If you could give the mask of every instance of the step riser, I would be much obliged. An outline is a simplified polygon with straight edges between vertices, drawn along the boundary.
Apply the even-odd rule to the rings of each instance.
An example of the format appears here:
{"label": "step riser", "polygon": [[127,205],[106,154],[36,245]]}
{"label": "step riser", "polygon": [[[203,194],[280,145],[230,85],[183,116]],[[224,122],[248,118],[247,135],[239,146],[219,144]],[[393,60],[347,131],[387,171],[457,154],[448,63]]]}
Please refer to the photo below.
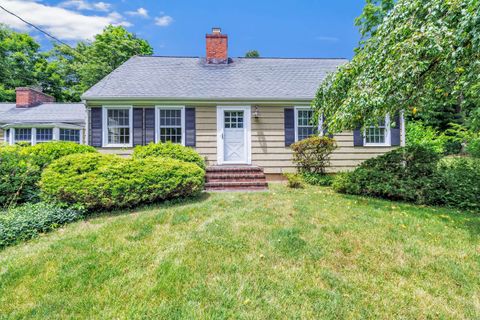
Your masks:
{"label": "step riser", "polygon": [[269,189],[265,187],[242,187],[228,188],[223,187],[219,188],[207,188],[204,190],[209,191],[265,191]]}
{"label": "step riser", "polygon": [[256,167],[207,167],[205,190],[210,191],[233,190],[264,190],[268,189],[268,186],[265,175],[262,168]]}
{"label": "step riser", "polygon": [[206,177],[207,181],[210,180],[265,180],[265,175],[207,175]]}
{"label": "step riser", "polygon": [[246,178],[244,179],[207,179],[206,182],[209,183],[231,183],[240,182],[259,183],[265,183],[266,181],[266,179],[250,179]]}

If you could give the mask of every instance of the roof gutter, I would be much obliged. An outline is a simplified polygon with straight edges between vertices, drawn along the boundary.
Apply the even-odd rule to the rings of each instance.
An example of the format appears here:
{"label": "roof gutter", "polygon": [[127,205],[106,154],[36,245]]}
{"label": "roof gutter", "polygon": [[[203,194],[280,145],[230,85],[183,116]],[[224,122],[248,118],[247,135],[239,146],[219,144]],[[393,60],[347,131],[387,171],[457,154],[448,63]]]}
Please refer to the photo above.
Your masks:
{"label": "roof gutter", "polygon": [[156,104],[160,103],[183,104],[214,105],[223,104],[250,105],[254,104],[275,105],[310,105],[313,98],[295,98],[291,99],[259,98],[251,99],[253,98],[216,98],[212,97],[208,98],[173,97],[97,97],[81,96],[82,100],[84,100],[86,104],[92,105],[93,104],[103,104],[106,102],[113,102],[121,104],[135,104],[132,102],[137,102],[141,104]]}

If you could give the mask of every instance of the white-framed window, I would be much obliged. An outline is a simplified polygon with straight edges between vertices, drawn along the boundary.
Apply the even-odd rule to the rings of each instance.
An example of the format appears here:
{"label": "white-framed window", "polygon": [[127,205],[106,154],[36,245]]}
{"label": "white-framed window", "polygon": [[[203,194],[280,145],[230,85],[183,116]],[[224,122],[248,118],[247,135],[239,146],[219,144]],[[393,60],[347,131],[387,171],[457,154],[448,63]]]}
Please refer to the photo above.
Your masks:
{"label": "white-framed window", "polygon": [[37,143],[52,141],[53,139],[53,128],[36,128],[35,141]]}
{"label": "white-framed window", "polygon": [[18,142],[25,142],[32,143],[32,128],[17,128],[13,131],[15,131],[14,138],[15,143]]}
{"label": "white-framed window", "polygon": [[78,129],[63,129],[61,128],[59,132],[59,140],[63,141],[67,141],[79,143],[81,142],[81,137],[80,130]]}
{"label": "white-framed window", "polygon": [[390,117],[387,113],[386,117],[379,120],[378,125],[366,127],[364,131],[364,146],[391,146],[390,127]]}
{"label": "white-framed window", "polygon": [[321,121],[318,122],[318,126],[314,124],[314,112],[312,108],[308,107],[295,107],[294,119],[295,123],[295,141],[299,141],[309,137],[313,135],[318,134],[322,132],[321,127]]}
{"label": "white-framed window", "polygon": [[174,143],[185,144],[185,106],[156,106],[156,142],[165,142],[170,141]]}
{"label": "white-framed window", "polygon": [[104,146],[111,147],[132,147],[133,116],[133,112],[131,106],[123,106],[115,107],[103,107],[103,122]]}
{"label": "white-framed window", "polygon": [[6,129],[5,131],[4,129],[4,142],[6,143],[10,143],[10,129]]}

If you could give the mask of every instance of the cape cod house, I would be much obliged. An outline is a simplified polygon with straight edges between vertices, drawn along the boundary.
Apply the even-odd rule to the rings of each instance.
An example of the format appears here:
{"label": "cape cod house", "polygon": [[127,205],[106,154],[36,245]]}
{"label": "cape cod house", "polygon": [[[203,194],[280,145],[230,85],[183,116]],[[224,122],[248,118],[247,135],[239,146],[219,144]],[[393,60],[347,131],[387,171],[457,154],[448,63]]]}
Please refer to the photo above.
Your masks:
{"label": "cape cod house", "polygon": [[[253,166],[262,168],[267,176],[272,177],[295,170],[289,145],[316,132],[323,133],[323,128],[314,128],[311,124],[312,112],[310,105],[319,85],[328,73],[333,72],[348,60],[342,59],[234,58],[228,57],[228,37],[215,27],[210,34],[206,34],[206,57],[134,56],[82,95],[87,109],[87,129],[88,143],[106,152],[128,154],[134,146],[157,142],[171,141],[195,148],[200,154],[205,156],[210,166]],[[387,117],[379,127],[367,128],[365,132],[344,132],[335,136],[339,147],[332,156],[330,171],[342,171],[355,167],[364,160],[386,152],[403,143],[403,121],[396,121],[396,128],[390,126],[391,120]]]}
{"label": "cape cod house", "polygon": [[[310,106],[317,89],[328,73],[333,72],[348,60],[342,59],[266,58],[232,58],[228,56],[228,37],[215,27],[206,37],[206,57],[182,57],[134,56],[83,94],[83,103],[55,103],[53,98],[32,88],[17,88],[17,103],[0,104],[0,139],[3,131],[4,141],[11,144],[25,142],[33,144],[53,140],[64,140],[86,143],[96,147],[102,152],[129,155],[134,146],[157,142],[170,141],[192,147],[205,157],[210,168],[207,172],[207,184],[211,189],[227,187],[264,187],[265,175],[272,179],[279,178],[284,173],[295,171],[290,145],[314,133],[324,134],[321,121],[317,128],[311,124],[313,113]],[[334,135],[338,145],[331,158],[330,173],[352,169],[366,159],[382,154],[404,144],[404,124],[401,118],[390,119],[388,115],[378,126]],[[227,181],[234,176],[242,181]]]}

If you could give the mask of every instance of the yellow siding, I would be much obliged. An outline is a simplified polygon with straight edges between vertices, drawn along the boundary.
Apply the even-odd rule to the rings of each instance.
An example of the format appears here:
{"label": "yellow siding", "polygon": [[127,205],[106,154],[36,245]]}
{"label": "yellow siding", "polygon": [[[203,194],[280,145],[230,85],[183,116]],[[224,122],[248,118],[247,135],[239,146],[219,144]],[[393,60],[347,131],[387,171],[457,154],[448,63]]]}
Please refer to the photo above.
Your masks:
{"label": "yellow siding", "polygon": [[6,142],[5,140],[4,142],[4,130],[2,129],[0,129],[0,144]]}
{"label": "yellow siding", "polygon": [[217,143],[216,112],[216,106],[203,106],[201,107],[196,107],[196,149],[201,155],[206,157],[207,163],[208,165],[212,165],[216,164],[217,156]]}
{"label": "yellow siding", "polygon": [[[284,132],[284,107],[263,106],[258,108],[260,116],[257,118],[252,117],[251,124],[251,146],[252,164],[263,167],[266,174],[279,174],[295,171],[295,167],[291,160],[293,155],[289,147],[285,147]],[[353,132],[344,132],[334,136],[337,142],[338,146],[331,158],[331,163],[330,172],[338,172],[352,169],[365,160],[382,154],[393,149],[389,147],[353,147]],[[206,158],[208,165],[215,165],[217,161],[217,141],[216,106],[202,106],[196,108],[196,149],[200,154]],[[102,152],[120,154],[126,156],[130,155],[133,150],[125,149],[102,149]]]}

